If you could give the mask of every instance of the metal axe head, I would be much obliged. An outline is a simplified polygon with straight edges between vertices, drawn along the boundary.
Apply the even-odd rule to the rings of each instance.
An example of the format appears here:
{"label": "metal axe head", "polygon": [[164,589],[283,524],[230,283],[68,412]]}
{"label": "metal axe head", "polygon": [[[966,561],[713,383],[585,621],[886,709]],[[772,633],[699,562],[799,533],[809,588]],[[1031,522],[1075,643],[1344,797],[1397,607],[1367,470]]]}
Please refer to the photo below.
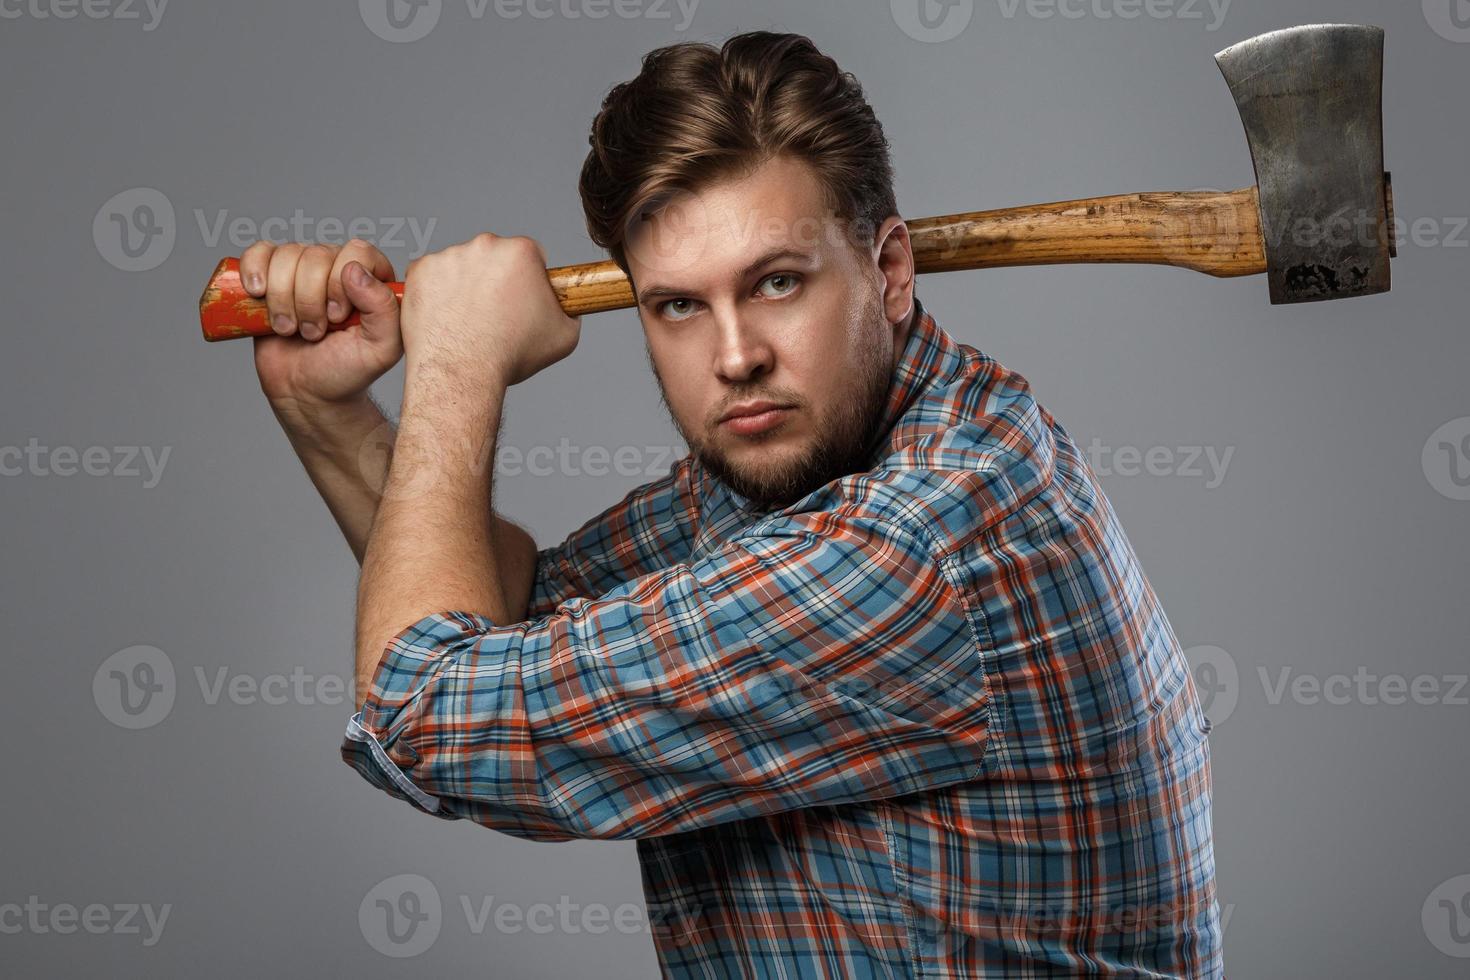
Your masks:
{"label": "metal axe head", "polygon": [[1271,300],[1274,304],[1336,299],[1390,290],[1391,199],[1383,162],[1382,117],[1383,29],[1371,26],[1326,24],[1301,26],[1260,35],[1222,50],[1215,58],[1233,94],[1248,137],[1257,178]]}

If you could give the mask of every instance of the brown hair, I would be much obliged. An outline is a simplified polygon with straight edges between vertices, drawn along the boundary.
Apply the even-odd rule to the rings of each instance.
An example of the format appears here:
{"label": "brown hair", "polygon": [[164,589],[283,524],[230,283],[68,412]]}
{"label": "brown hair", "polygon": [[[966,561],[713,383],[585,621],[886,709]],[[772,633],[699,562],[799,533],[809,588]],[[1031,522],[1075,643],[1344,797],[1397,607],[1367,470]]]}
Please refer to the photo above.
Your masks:
{"label": "brown hair", "polygon": [[802,35],[754,31],[730,37],[719,50],[706,43],[682,42],[652,50],[644,56],[639,75],[610,89],[593,123],[579,185],[589,235],[627,273],[624,244],[632,227],[677,191],[694,192],[715,179],[743,175],[776,155],[789,154],[812,165],[825,191],[828,207],[839,217],[870,236],[885,219],[897,213],[888,143],[857,79]]}

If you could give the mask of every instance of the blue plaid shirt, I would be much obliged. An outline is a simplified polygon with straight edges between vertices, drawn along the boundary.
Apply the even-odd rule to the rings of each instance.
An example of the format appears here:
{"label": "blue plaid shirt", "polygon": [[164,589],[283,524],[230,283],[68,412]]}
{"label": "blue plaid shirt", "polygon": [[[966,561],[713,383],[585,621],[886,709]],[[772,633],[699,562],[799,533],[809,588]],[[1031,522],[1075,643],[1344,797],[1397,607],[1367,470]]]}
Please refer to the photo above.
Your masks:
{"label": "blue plaid shirt", "polygon": [[834,481],[781,510],[758,512],[688,457],[540,554],[527,621],[502,624],[450,609],[405,628],[386,649],[362,711],[350,718],[341,756],[374,786],[431,814],[535,840],[635,839],[655,945],[665,978],[1222,977],[1222,952],[1212,848],[1209,723],[1203,713],[1178,641],[1114,513],[1079,449],[1018,374],[945,333],[921,304],[895,373],[869,470]]}

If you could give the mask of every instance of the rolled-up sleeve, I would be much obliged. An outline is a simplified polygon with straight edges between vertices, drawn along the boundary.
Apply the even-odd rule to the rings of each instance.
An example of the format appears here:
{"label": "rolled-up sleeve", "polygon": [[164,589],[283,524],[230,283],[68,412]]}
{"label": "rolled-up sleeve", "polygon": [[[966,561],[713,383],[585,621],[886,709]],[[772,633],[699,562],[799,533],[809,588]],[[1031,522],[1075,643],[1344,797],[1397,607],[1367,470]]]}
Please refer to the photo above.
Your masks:
{"label": "rolled-up sleeve", "polygon": [[853,509],[780,515],[758,523],[708,556],[634,578],[595,598],[572,597],[544,617],[503,626],[462,610],[430,615],[400,632],[385,650],[361,713],[350,719],[342,757],[374,785],[443,819],[468,819],[511,835],[542,840],[649,837],[802,807],[900,795],[975,778],[981,772],[989,720],[989,694],[964,602],[926,538],[892,520]]}

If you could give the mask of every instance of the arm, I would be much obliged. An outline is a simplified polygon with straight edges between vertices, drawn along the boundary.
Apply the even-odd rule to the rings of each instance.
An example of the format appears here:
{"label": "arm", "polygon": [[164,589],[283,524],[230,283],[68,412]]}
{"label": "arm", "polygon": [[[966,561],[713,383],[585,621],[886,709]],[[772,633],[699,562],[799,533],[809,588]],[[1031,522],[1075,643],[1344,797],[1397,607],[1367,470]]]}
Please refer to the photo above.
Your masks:
{"label": "arm", "polygon": [[[540,839],[649,836],[800,807],[903,794],[970,779],[981,772],[991,706],[967,611],[927,537],[910,526],[866,513],[860,506],[772,517],[712,554],[628,580],[597,599],[572,597],[535,622],[510,621],[490,540],[489,475],[469,462],[492,456],[505,389],[572,351],[580,324],[564,316],[544,275],[544,255],[524,242],[483,237],[419,261],[420,284],[405,293],[403,332],[407,361],[403,417],[384,495],[370,533],[359,592],[356,713],[342,746],[344,758],[375,784],[434,813]],[[429,479],[415,479],[414,460],[435,460]],[[915,514],[912,501],[897,501],[896,513]]]}
{"label": "arm", "polygon": [[[384,254],[372,244],[356,239],[342,247],[261,241],[253,243],[241,257],[241,280],[248,294],[265,300],[275,335],[255,339],[254,360],[263,393],[357,560],[361,564],[395,441],[393,428],[369,397],[369,386],[402,357],[399,302],[382,280],[393,279],[393,267]],[[502,587],[512,615],[522,615],[528,600],[535,566],[535,543],[525,531],[493,514],[494,545],[501,552]],[[361,313],[360,324],[329,332],[324,324],[344,320],[353,309]]]}
{"label": "arm", "polygon": [[[406,362],[402,415],[383,492],[365,547],[358,593],[354,699],[360,705],[386,645],[405,626],[440,608],[464,609],[505,623],[520,618],[509,603],[523,591],[503,588],[504,560],[497,552],[491,495],[496,442],[506,390],[571,353],[580,335],[580,320],[565,315],[546,275],[544,251],[530,238],[500,238],[489,233],[418,260],[408,268],[400,324]],[[365,284],[366,272],[354,265],[351,278]],[[532,569],[511,569],[527,584]]]}
{"label": "arm", "polygon": [[508,834],[539,840],[656,836],[789,809],[899,795],[971,779],[980,773],[989,725],[989,695],[964,606],[923,537],[855,508],[771,517],[706,557],[636,578],[595,599],[572,599],[550,617],[503,626],[471,609],[430,613],[391,638],[361,712],[349,721],[342,757],[374,785],[443,819],[467,819]]}
{"label": "arm", "polygon": [[[492,468],[476,461],[493,458],[507,382],[499,377],[484,377],[484,389],[446,400],[441,393],[456,383],[432,366],[423,368],[409,362],[402,417],[382,501],[377,510],[363,560],[357,607],[356,702],[360,707],[385,645],[402,627],[441,607],[470,610],[501,622],[513,622],[500,582],[501,562],[492,545]],[[471,412],[459,407],[467,401],[476,406]]]}
{"label": "arm", "polygon": [[[379,489],[385,486],[396,437],[395,428],[367,396],[341,406],[314,406],[310,413],[294,411],[280,403],[271,406],[311,480],[339,526],[348,545],[360,565],[363,561],[369,532],[381,500]],[[503,588],[512,621],[524,618],[537,574],[538,552],[532,535],[492,510],[493,529],[491,540],[498,556]],[[375,443],[386,444],[381,452]]]}

